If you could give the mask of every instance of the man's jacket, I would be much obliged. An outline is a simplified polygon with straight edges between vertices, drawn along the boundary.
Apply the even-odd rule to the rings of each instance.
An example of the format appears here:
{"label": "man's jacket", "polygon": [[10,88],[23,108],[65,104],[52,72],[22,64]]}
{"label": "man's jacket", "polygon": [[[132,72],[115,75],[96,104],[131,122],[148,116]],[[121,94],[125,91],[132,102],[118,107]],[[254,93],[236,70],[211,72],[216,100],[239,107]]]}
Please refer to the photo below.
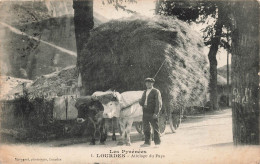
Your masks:
{"label": "man's jacket", "polygon": [[[147,102],[147,107],[145,108],[143,108],[143,113],[147,115],[148,113],[148,115],[159,114],[160,111],[162,107],[162,101],[161,94],[159,90],[155,88],[152,88],[152,89],[148,95]],[[140,105],[144,107],[144,105],[146,98],[146,90],[145,90],[140,101],[139,102]]]}

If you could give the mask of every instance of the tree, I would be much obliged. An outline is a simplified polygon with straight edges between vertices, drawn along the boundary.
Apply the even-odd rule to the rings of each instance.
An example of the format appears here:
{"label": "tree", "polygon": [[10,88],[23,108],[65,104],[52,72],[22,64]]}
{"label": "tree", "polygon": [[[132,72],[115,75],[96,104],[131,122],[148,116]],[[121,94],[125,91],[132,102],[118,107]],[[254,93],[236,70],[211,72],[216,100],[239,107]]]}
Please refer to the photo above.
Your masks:
{"label": "tree", "polygon": [[257,1],[237,1],[235,2],[230,2],[231,10],[230,16],[232,19],[232,45],[231,49],[232,53],[231,69],[232,73],[231,75],[232,83],[232,108],[233,130],[233,136],[234,144],[260,144],[259,133],[259,65],[259,5]]}
{"label": "tree", "polygon": [[[204,30],[204,37],[203,35],[205,45],[210,46],[210,51],[209,49],[208,57],[210,64],[210,76],[209,89],[210,95],[211,109],[215,110],[218,109],[217,88],[217,61],[216,57],[219,47],[221,46],[228,49],[230,47],[226,38],[229,34],[230,28],[230,19],[225,16],[229,13],[229,9],[225,7],[225,2],[219,1],[211,1],[199,2],[183,1],[165,0],[167,1],[158,0],[157,2],[156,13],[169,16],[176,16],[177,18],[187,22],[195,22],[199,23],[200,22],[205,23],[209,17],[213,18],[215,21],[213,25],[208,25]],[[222,29],[226,29],[225,31]]]}
{"label": "tree", "polygon": [[82,52],[83,48],[84,48],[84,44],[86,44],[90,35],[90,30],[94,27],[93,12],[93,0],[73,0],[74,15],[75,33],[76,38],[77,54],[77,65],[79,72],[83,72],[85,70],[82,70],[80,62],[82,59],[86,57]]}

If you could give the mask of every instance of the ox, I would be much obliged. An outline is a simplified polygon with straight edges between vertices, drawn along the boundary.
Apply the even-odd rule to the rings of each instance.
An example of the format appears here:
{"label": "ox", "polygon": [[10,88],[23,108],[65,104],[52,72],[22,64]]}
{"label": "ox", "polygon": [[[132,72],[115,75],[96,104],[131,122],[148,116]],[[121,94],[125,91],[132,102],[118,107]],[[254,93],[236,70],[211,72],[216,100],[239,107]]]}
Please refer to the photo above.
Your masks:
{"label": "ox", "polygon": [[143,110],[139,103],[139,101],[142,97],[143,91],[129,91],[121,93],[117,92],[109,91],[105,91],[107,92],[97,92],[93,93],[92,97],[100,101],[102,104],[104,108],[103,117],[106,118],[110,118],[115,117],[119,118],[119,123],[121,132],[121,136],[119,142],[116,144],[121,145],[125,144],[124,143],[128,146],[132,145],[131,144],[130,138],[130,134],[133,122],[138,121],[142,121]]}
{"label": "ox", "polygon": [[105,125],[105,121],[103,118],[103,111],[104,111],[103,107],[100,103],[99,101],[95,101],[90,97],[92,96],[85,96],[77,99],[76,102],[75,106],[78,110],[78,115],[77,122],[87,129],[91,135],[91,145],[95,145],[95,143],[96,133],[99,132],[100,138],[100,144],[104,144],[105,141],[107,137],[107,133]]}

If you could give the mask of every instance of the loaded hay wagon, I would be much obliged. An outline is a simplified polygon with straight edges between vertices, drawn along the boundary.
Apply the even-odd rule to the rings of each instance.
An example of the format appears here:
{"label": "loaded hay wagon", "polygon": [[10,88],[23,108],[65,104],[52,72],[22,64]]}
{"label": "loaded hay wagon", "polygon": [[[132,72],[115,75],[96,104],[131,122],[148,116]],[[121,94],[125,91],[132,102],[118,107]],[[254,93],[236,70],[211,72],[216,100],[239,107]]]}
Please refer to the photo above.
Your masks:
{"label": "loaded hay wagon", "polygon": [[[155,78],[156,81],[154,86],[161,91],[163,102],[163,107],[161,114],[162,125],[165,125],[165,121],[168,117],[173,132],[178,128],[184,107],[191,106],[199,106],[204,100],[206,95],[208,82],[207,59],[203,52],[203,43],[200,35],[191,29],[188,24],[177,19],[160,16],[149,18],[137,16],[114,20],[99,26],[91,31],[90,37],[83,50],[85,57],[81,59],[79,64],[81,72],[82,81],[85,91],[85,93],[89,95],[96,91],[113,89],[119,92],[145,90],[144,79],[148,77],[153,77],[157,74]],[[161,126],[163,132],[166,126]],[[136,129],[141,132],[139,125]]]}
{"label": "loaded hay wagon", "polygon": [[[178,128],[184,107],[191,106],[199,106],[203,101],[206,94],[208,82],[207,61],[206,57],[203,53],[203,43],[201,37],[195,32],[191,30],[188,24],[178,20],[159,16],[152,18],[148,18],[136,16],[128,18],[116,20],[103,24],[92,30],[89,40],[86,44],[83,51],[86,56],[79,63],[83,88],[86,95],[91,95],[96,91],[115,90],[120,93],[128,91],[138,91],[145,90],[144,79],[148,77],[153,77],[157,74],[155,78],[156,81],[154,86],[161,91],[163,102],[163,108],[160,116],[161,120],[160,131],[164,132],[166,120],[170,120],[170,124],[173,131]],[[77,79],[78,75],[76,67],[70,67],[52,74],[45,75],[34,81],[28,89],[29,96],[30,100],[39,97],[50,99],[57,96],[59,100],[66,97],[72,102],[72,97],[67,95],[78,95],[77,87]],[[64,107],[59,106],[53,110],[48,107],[35,108],[36,118],[43,112],[50,114],[50,118],[56,120],[70,120],[76,118],[77,110],[67,103],[61,100]],[[137,124],[137,130],[141,132],[141,124]],[[54,125],[49,118],[46,122],[51,121],[50,126]],[[54,126],[53,131],[56,131]]]}

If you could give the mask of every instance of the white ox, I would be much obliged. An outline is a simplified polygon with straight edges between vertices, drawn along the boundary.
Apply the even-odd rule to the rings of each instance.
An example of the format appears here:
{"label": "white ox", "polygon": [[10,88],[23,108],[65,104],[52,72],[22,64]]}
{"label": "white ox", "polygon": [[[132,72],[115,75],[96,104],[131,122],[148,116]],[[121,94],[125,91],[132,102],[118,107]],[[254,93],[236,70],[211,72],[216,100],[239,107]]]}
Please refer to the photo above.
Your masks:
{"label": "white ox", "polygon": [[121,136],[118,145],[124,145],[124,141],[129,147],[131,145],[130,136],[130,134],[133,122],[138,121],[142,121],[143,112],[142,108],[143,107],[139,105],[139,100],[141,99],[143,92],[144,91],[130,91],[124,92],[120,94],[119,92],[105,91],[107,92],[94,92],[92,96],[97,99],[101,102],[104,108],[103,118],[110,118],[115,117],[119,118],[119,123],[121,131]]}

